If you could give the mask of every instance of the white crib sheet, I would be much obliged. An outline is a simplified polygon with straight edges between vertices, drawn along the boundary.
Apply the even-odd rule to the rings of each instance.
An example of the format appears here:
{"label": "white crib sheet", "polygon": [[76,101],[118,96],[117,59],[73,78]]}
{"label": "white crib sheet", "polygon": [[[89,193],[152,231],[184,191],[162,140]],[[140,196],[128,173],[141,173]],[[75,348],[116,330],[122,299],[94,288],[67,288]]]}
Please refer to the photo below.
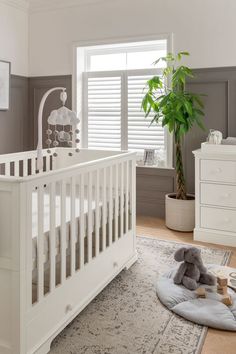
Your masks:
{"label": "white crib sheet", "polygon": [[[33,192],[32,197],[32,238],[36,237],[38,234],[38,213],[37,202],[38,204],[37,192]],[[50,230],[50,197],[48,193],[44,193],[44,202],[43,221],[44,225],[43,226],[43,232],[45,233]],[[60,195],[57,194],[55,198],[55,227],[61,226],[61,209],[60,205],[61,201]],[[67,192],[66,199],[65,211],[66,215],[66,224],[71,218],[71,197]],[[75,200],[75,214],[76,218],[79,217],[80,211],[80,201],[78,197]],[[86,214],[88,211],[88,200],[85,195],[84,202],[84,213]],[[92,210],[95,210],[96,204],[92,198]],[[99,205],[101,206],[102,204],[100,201]]]}

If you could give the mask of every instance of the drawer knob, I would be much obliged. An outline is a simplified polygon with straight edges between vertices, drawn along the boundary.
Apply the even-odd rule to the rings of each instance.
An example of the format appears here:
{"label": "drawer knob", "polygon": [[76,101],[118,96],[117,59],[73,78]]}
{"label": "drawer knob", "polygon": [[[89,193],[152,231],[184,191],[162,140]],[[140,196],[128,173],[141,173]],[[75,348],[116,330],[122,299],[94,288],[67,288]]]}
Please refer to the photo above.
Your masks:
{"label": "drawer knob", "polygon": [[72,306],[73,305],[69,304],[67,305],[65,311],[66,309],[66,313],[67,313],[72,311]]}
{"label": "drawer knob", "polygon": [[218,168],[214,171],[217,173],[218,173],[222,172],[222,169],[220,168]]}
{"label": "drawer knob", "polygon": [[118,263],[116,262],[114,262],[113,265],[114,268],[117,268],[118,267]]}

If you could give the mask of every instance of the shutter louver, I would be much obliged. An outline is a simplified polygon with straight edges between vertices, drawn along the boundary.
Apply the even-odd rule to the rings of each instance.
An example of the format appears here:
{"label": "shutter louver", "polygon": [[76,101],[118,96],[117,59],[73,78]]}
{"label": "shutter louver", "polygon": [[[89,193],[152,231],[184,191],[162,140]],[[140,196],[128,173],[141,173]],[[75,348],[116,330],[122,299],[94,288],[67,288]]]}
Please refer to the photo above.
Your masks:
{"label": "shutter louver", "polygon": [[157,124],[150,125],[152,119],[154,114],[150,114],[146,119],[143,111],[141,111],[141,104],[144,94],[144,90],[147,80],[151,78],[151,75],[133,75],[128,77],[128,149],[136,151],[142,154],[144,149],[156,149],[160,147],[165,148],[165,132],[161,125],[162,124],[156,125]]}
{"label": "shutter louver", "polygon": [[100,77],[88,77],[87,85],[88,91],[87,97],[88,101],[87,111],[88,117],[88,148],[98,148],[117,149],[117,150],[121,149],[121,76],[102,76]]}
{"label": "shutter louver", "polygon": [[136,151],[139,155],[143,155],[144,149],[155,149],[162,148],[166,151],[166,133],[160,124],[150,124],[154,114],[150,114],[146,119],[144,113],[141,109],[141,104],[144,94],[144,90],[146,83],[153,75],[158,75],[155,70],[138,70],[106,72],[93,72],[85,73],[84,77],[85,81],[85,99],[84,103],[86,108],[84,114],[85,127],[84,134],[87,138],[85,140],[84,146],[92,149],[102,149],[127,150]]}

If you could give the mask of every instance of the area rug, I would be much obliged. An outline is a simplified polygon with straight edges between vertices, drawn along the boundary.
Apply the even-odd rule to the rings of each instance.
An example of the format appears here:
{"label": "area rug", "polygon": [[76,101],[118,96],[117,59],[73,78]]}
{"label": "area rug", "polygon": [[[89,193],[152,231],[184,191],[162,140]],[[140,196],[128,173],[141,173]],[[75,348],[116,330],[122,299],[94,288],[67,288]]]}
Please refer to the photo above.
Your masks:
{"label": "area rug", "polygon": [[[123,271],[96,297],[54,341],[51,348],[50,354],[166,354],[199,354],[208,328],[184,320],[166,309],[157,298],[155,286],[158,276],[177,265],[173,258],[174,251],[184,244],[142,237],[137,238],[138,261],[127,271]],[[202,251],[203,262],[225,265],[230,261],[230,251],[200,247]]]}

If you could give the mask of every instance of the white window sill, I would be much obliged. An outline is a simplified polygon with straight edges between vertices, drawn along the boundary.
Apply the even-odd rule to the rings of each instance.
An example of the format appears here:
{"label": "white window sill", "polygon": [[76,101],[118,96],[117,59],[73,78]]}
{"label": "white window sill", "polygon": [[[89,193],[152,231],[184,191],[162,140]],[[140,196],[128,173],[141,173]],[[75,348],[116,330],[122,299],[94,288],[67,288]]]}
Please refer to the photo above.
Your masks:
{"label": "white window sill", "polygon": [[155,169],[168,170],[175,170],[174,167],[170,166],[165,166],[151,165],[153,166],[147,165],[140,165],[136,164],[136,167],[139,168]]}

